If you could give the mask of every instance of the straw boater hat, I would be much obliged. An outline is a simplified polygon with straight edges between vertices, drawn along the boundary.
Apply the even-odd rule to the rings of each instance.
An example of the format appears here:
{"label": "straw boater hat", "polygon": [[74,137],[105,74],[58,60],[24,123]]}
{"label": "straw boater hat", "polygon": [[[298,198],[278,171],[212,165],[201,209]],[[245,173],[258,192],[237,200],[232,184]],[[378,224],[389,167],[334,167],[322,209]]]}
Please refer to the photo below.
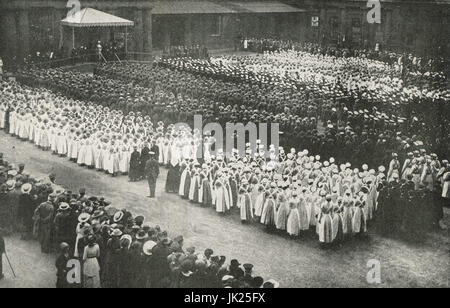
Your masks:
{"label": "straw boater hat", "polygon": [[113,221],[117,223],[117,222],[121,221],[124,216],[124,213],[121,211],[119,211],[115,213],[113,217]]}
{"label": "straw boater hat", "polygon": [[79,215],[78,220],[80,223],[84,223],[88,221],[90,219],[90,215],[87,213],[83,213]]}
{"label": "straw boater hat", "polygon": [[157,244],[156,242],[152,241],[148,241],[144,243],[143,248],[143,252],[145,255],[150,256],[152,255],[152,250]]}
{"label": "straw boater hat", "polygon": [[121,230],[116,228],[116,229],[113,230],[111,234],[111,236],[115,237],[119,237],[122,236],[123,232]]}
{"label": "straw boater hat", "polygon": [[265,282],[271,283],[274,287],[275,288],[279,288],[280,285],[278,281],[277,283],[277,281],[273,279],[270,279]]}
{"label": "straw boater hat", "polygon": [[21,191],[24,194],[28,194],[30,193],[32,189],[32,185],[28,183],[27,183],[23,185],[22,184]]}
{"label": "straw boater hat", "polygon": [[137,234],[136,237],[137,240],[141,240],[149,238],[148,237],[147,231],[146,233],[145,230],[141,229],[140,229]]}
{"label": "straw boater hat", "polygon": [[69,204],[63,202],[63,203],[60,204],[59,209],[59,210],[64,211],[69,210],[70,208]]}
{"label": "straw boater hat", "polygon": [[8,180],[6,183],[8,190],[13,190],[15,187],[15,181],[13,180]]}
{"label": "straw boater hat", "polygon": [[127,249],[128,247],[128,250],[131,246],[131,244],[133,241],[131,236],[127,234],[123,235],[122,235],[120,239],[121,243],[127,241],[128,241]]}

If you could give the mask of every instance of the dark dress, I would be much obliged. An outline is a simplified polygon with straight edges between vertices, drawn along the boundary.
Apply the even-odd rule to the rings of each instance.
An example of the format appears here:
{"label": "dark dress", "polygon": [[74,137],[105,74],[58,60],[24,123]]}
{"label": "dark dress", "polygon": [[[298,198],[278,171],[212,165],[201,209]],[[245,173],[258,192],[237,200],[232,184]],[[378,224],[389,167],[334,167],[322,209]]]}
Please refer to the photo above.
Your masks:
{"label": "dark dress", "polygon": [[150,159],[150,155],[149,153],[150,151],[148,147],[144,147],[141,152],[140,161],[139,177],[141,178],[145,176],[145,169],[147,161]]}
{"label": "dark dress", "polygon": [[57,259],[55,263],[56,269],[57,267],[57,274],[56,288],[68,288],[69,286],[68,282],[67,281],[67,274],[68,270],[67,265],[70,258],[66,257],[63,253]]}
{"label": "dark dress", "polygon": [[140,172],[141,156],[139,152],[138,151],[134,151],[131,155],[130,159],[130,163],[129,176],[130,181],[134,181],[138,180],[140,176]]}
{"label": "dark dress", "polygon": [[166,192],[174,192],[174,193],[178,192],[179,187],[180,183],[180,176],[181,178],[180,168],[178,164],[175,166],[170,165],[170,166],[167,177],[166,184]]}

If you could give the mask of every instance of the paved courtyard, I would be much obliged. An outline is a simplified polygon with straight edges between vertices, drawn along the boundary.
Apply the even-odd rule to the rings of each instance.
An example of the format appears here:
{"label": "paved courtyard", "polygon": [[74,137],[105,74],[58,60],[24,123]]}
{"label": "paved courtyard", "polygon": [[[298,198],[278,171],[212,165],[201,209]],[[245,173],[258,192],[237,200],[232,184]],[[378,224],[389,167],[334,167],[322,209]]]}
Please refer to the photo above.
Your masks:
{"label": "paved courtyard", "polygon": [[[408,243],[399,240],[383,238],[372,233],[366,241],[354,241],[337,250],[320,250],[316,237],[293,240],[285,236],[267,233],[259,224],[242,225],[236,212],[222,217],[212,209],[206,209],[180,199],[177,195],[164,193],[164,187],[167,171],[162,168],[157,187],[157,200],[147,199],[148,189],[145,183],[129,183],[126,176],[112,177],[95,171],[82,168],[66,159],[41,151],[32,144],[22,142],[0,131],[0,152],[4,153],[6,159],[15,163],[24,162],[27,170],[36,176],[45,176],[52,172],[57,175],[57,183],[75,192],[79,187],[86,187],[89,194],[103,196],[119,208],[126,208],[137,214],[142,214],[154,225],[158,224],[172,236],[183,234],[186,246],[195,246],[199,252],[209,247],[213,249],[215,254],[224,255],[229,259],[236,258],[242,262],[252,262],[257,273],[268,279],[273,278],[279,281],[283,287],[374,287],[366,282],[367,262],[372,259],[380,260],[381,267],[381,284],[376,287],[449,287],[450,267],[449,245],[450,237],[447,229],[428,235],[422,243]],[[4,259],[4,269],[6,279],[0,282],[0,288],[9,287],[53,287],[55,278],[54,260],[55,256],[41,254],[37,242],[23,242],[16,236],[5,238],[9,256],[18,276],[14,280]],[[449,222],[449,213],[446,209],[446,221]]]}

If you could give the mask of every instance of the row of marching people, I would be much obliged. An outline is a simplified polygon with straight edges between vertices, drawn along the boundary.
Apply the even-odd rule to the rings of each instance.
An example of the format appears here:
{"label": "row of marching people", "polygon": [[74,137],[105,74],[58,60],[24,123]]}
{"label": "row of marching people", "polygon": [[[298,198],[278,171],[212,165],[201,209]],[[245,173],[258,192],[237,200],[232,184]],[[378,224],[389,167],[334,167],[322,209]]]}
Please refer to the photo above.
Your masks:
{"label": "row of marching people", "polygon": [[[105,172],[112,175],[125,174],[130,174],[130,180],[135,181],[144,177],[145,163],[148,159],[148,151],[159,152],[158,146],[162,148],[160,156],[161,163],[166,162],[162,155],[168,151],[164,146],[164,124],[160,121],[155,129],[149,116],[131,112],[125,116],[121,111],[111,110],[107,107],[65,98],[46,90],[35,91],[11,82],[1,84],[0,89],[2,96],[0,103],[0,129],[25,141],[31,142],[43,150],[50,151],[54,154],[68,158],[79,165]],[[138,152],[138,162],[132,159],[132,153],[136,159],[136,152]]]}
{"label": "row of marching people", "polygon": [[[356,234],[364,234],[367,230],[368,222],[374,218],[377,206],[378,184],[386,179],[384,166],[380,166],[376,171],[363,164],[362,170],[351,168],[351,163],[338,165],[333,158],[322,162],[320,156],[311,156],[307,150],[298,152],[293,148],[287,155],[282,148],[278,156],[271,145],[269,151],[269,159],[264,158],[264,148],[260,145],[254,154],[248,148],[244,157],[239,156],[238,151],[233,149],[232,155],[226,155],[219,149],[217,156],[211,155],[201,163],[196,159],[186,158],[174,152],[173,156],[180,157],[177,164],[170,164],[166,190],[177,193],[183,198],[206,207],[211,207],[223,215],[237,207],[242,222],[259,222],[271,230],[279,230],[295,237],[311,229],[317,232],[320,242],[325,243],[340,242],[346,237]],[[189,132],[178,133],[185,138],[189,138]]]}

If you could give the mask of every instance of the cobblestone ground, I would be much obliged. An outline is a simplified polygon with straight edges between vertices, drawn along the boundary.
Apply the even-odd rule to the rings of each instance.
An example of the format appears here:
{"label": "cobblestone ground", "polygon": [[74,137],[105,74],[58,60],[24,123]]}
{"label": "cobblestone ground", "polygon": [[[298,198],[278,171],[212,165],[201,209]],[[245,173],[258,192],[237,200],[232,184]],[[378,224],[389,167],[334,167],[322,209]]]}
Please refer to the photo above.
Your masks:
{"label": "cobblestone ground", "polygon": [[[113,177],[95,171],[82,168],[64,158],[57,157],[48,152],[43,152],[30,143],[25,143],[0,131],[0,150],[8,161],[26,163],[26,169],[36,176],[43,176],[52,172],[56,174],[58,184],[75,191],[82,187],[86,187],[89,194],[104,196],[117,207],[130,209],[133,213],[145,215],[151,224],[158,224],[172,236],[180,234],[184,235],[186,247],[195,246],[199,252],[211,246],[216,254],[239,259],[240,263],[250,262],[255,265],[256,273],[268,279],[273,278],[279,281],[283,287],[373,287],[366,282],[368,259],[378,259],[381,263],[381,283],[379,287],[449,287],[450,266],[449,249],[450,237],[448,230],[429,234],[423,242],[414,244],[392,239],[383,238],[372,233],[366,241],[352,241],[339,250],[321,250],[315,236],[294,240],[282,235],[268,233],[258,224],[241,224],[237,212],[222,217],[212,209],[205,209],[185,201],[172,194],[167,194],[163,191],[167,172],[163,168],[157,185],[157,199],[151,200],[147,199],[148,189],[145,183],[129,183],[125,176]],[[13,279],[5,259],[3,264],[6,278],[0,282],[0,288],[9,287],[53,287],[55,274],[54,263],[55,256],[41,254],[37,242],[22,242],[17,236],[6,238],[8,253],[18,278]],[[448,210],[445,221],[449,221]]]}

